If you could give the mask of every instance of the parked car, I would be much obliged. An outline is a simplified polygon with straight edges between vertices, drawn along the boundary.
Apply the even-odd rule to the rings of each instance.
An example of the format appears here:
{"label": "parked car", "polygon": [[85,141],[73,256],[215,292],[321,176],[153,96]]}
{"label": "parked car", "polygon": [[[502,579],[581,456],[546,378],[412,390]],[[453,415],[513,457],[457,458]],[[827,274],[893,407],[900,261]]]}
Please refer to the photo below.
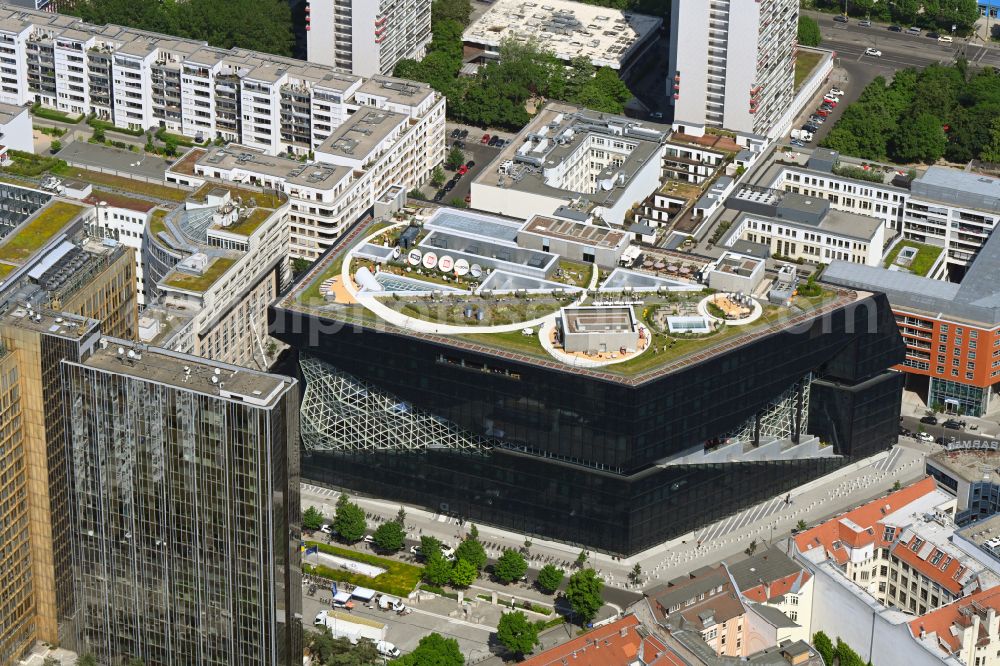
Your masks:
{"label": "parked car", "polygon": [[444,192],[449,192],[455,187],[456,181],[454,180],[449,180],[445,185],[443,189]]}
{"label": "parked car", "polygon": [[872,23],[871,20],[867,19],[863,19],[858,22],[859,27],[871,27]]}
{"label": "parked car", "polygon": [[471,160],[470,160],[464,165],[470,169],[474,167],[475,165],[475,161]]}
{"label": "parked car", "polygon": [[937,39],[939,43],[949,43],[947,44],[953,43],[953,37],[949,35],[942,35],[937,38]]}
{"label": "parked car", "polygon": [[954,430],[959,430],[963,428],[963,423],[959,421],[953,419],[949,419],[943,423],[943,427]]}
{"label": "parked car", "polygon": [[465,145],[464,141],[460,140],[457,140],[452,143],[453,147],[456,147],[460,149],[464,149]]}
{"label": "parked car", "polygon": [[457,172],[457,176],[463,176],[467,173],[468,173],[469,168],[465,165],[463,165],[458,168]]}
{"label": "parked car", "polygon": [[922,31],[920,27],[914,26],[912,26],[907,29],[907,34],[914,35],[920,35]]}
{"label": "parked car", "polygon": [[917,434],[916,438],[920,441],[927,443],[934,442],[934,438],[930,433],[922,432]]}
{"label": "parked car", "polygon": [[913,435],[912,431],[902,426],[899,430],[899,435],[902,436],[908,437],[912,437]]}
{"label": "parked car", "polygon": [[892,25],[888,27],[888,30],[894,32],[902,32],[902,27],[898,25]]}
{"label": "parked car", "polygon": [[381,656],[394,658],[400,656],[400,651],[394,644],[383,640],[376,643],[376,650]]}
{"label": "parked car", "polygon": [[930,32],[925,35],[929,38],[934,39],[938,39],[940,36],[940,34],[936,32]]}
{"label": "parked car", "polygon": [[465,203],[469,204],[472,201],[471,192],[465,196]]}
{"label": "parked car", "polygon": [[870,47],[866,49],[865,54],[866,56],[877,57],[881,57],[882,53],[881,51]]}
{"label": "parked car", "polygon": [[825,117],[814,114],[810,116],[809,121],[814,124],[822,125],[825,121]]}
{"label": "parked car", "polygon": [[927,415],[919,419],[921,423],[932,425],[938,425],[938,420],[935,416],[931,415]]}
{"label": "parked car", "polygon": [[826,101],[832,103],[839,103],[840,99],[838,96],[832,94],[828,94],[824,96],[824,101]]}
{"label": "parked car", "polygon": [[848,23],[849,21],[848,17],[843,15],[838,15],[833,18],[834,22],[843,23]]}
{"label": "parked car", "polygon": [[461,133],[460,129],[456,128],[450,134],[451,138],[455,139],[460,138]]}
{"label": "parked car", "polygon": [[465,139],[467,138],[469,134],[469,130],[465,129],[464,129],[462,130],[461,131],[460,138],[464,140]]}
{"label": "parked car", "polygon": [[437,203],[438,202],[442,201],[444,196],[444,192],[442,191],[438,191],[433,198],[433,202]]}
{"label": "parked car", "polygon": [[805,147],[806,143],[800,140],[796,139],[792,139],[790,142],[791,145],[797,147]]}
{"label": "parked car", "polygon": [[819,124],[811,123],[812,122],[804,124],[801,129],[813,133],[817,132],[819,128]]}
{"label": "parked car", "polygon": [[321,526],[320,531],[325,534],[329,535],[333,533],[332,527],[330,523],[326,523]]}
{"label": "parked car", "polygon": [[830,110],[821,108],[816,113],[822,116],[828,116],[830,112]]}
{"label": "parked car", "polygon": [[823,105],[822,103],[821,108],[826,108],[831,109],[831,110],[837,106],[837,102],[832,101],[828,100],[824,100]]}
{"label": "parked car", "polygon": [[486,145],[490,142],[491,138],[491,136],[487,133],[486,135],[485,133],[481,139],[481,144]]}
{"label": "parked car", "polygon": [[831,88],[828,94],[836,96],[842,96],[846,93],[844,91],[836,87],[832,87],[834,88]]}
{"label": "parked car", "polygon": [[504,141],[500,136],[494,136],[491,140],[488,145],[492,147],[499,147],[503,145]]}

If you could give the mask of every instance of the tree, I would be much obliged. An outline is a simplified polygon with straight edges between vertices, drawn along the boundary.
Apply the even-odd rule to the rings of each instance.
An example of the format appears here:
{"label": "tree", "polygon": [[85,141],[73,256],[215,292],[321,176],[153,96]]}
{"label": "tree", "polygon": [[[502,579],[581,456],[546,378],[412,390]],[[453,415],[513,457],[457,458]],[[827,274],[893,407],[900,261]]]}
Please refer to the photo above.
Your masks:
{"label": "tree", "polygon": [[455,170],[457,169],[465,163],[465,156],[462,150],[457,147],[452,147],[447,156],[446,160],[446,164],[450,169]]}
{"label": "tree", "polygon": [[455,551],[456,558],[467,561],[475,567],[477,571],[481,571],[487,562],[487,555],[484,548],[481,543],[470,535],[459,544]]}
{"label": "tree", "polygon": [[315,531],[321,528],[324,522],[324,516],[316,507],[310,506],[302,515],[302,527],[311,531]]}
{"label": "tree", "polygon": [[452,579],[452,564],[438,551],[429,556],[427,559],[424,571],[424,579],[433,585],[439,586],[447,584]]}
{"label": "tree", "polygon": [[103,128],[99,127],[95,127],[93,131],[92,136],[92,141],[99,143],[104,143],[106,140],[105,132]]}
{"label": "tree", "polygon": [[641,581],[642,577],[642,569],[640,564],[636,563],[633,568],[630,572],[628,576],[630,580],[633,584],[637,584]]}
{"label": "tree", "polygon": [[468,204],[462,198],[456,197],[451,199],[449,203],[452,207],[459,208],[467,208]]}
{"label": "tree", "polygon": [[468,538],[473,539],[478,541],[479,533],[477,526],[475,524],[471,524],[468,535]]}
{"label": "tree", "polygon": [[531,652],[534,647],[539,643],[538,634],[538,627],[527,619],[520,610],[508,613],[504,613],[499,620],[497,630],[497,638],[502,645],[518,659]]}
{"label": "tree", "polygon": [[601,594],[603,587],[603,581],[592,568],[587,568],[572,574],[569,579],[565,594],[566,598],[576,615],[581,620],[581,624],[585,624],[593,619],[604,603]]}
{"label": "tree", "polygon": [[465,588],[472,584],[478,578],[479,571],[474,564],[464,559],[459,558],[452,569],[451,576],[451,581],[454,586]]}
{"label": "tree", "polygon": [[820,631],[813,635],[813,644],[823,659],[827,666],[833,666],[834,662],[834,649],[832,641],[824,632]]}
{"label": "tree", "polygon": [[308,259],[300,258],[293,258],[291,263],[292,271],[295,276],[299,276],[308,270],[312,264]]}
{"label": "tree", "polygon": [[62,144],[60,140],[53,140],[50,145],[50,152],[54,154],[59,152],[62,148]]}
{"label": "tree", "polygon": [[1000,116],[994,118],[990,126],[990,134],[988,142],[982,146],[980,153],[980,159],[985,162],[997,164],[1000,164]]}
{"label": "tree", "polygon": [[168,137],[164,142],[164,151],[165,155],[170,156],[175,156],[177,152],[178,145],[176,140],[172,137]]}
{"label": "tree", "polygon": [[527,572],[527,564],[522,554],[515,550],[511,549],[506,549],[494,565],[493,570],[494,575],[502,582],[506,584],[520,579]]}
{"label": "tree", "polygon": [[390,666],[464,666],[464,658],[455,639],[447,639],[436,633],[433,633],[423,637],[413,651],[395,660],[389,662]]}
{"label": "tree", "polygon": [[539,570],[536,581],[539,587],[545,592],[550,594],[555,592],[561,584],[565,574],[564,570],[551,564],[547,564]]}
{"label": "tree", "polygon": [[903,124],[894,138],[892,145],[894,156],[897,160],[905,163],[919,161],[931,163],[940,158],[944,153],[947,140],[940,119],[930,113],[922,113],[911,122]]}
{"label": "tree", "polygon": [[816,20],[810,17],[800,15],[798,22],[798,42],[800,45],[816,47],[820,45],[822,39],[820,29]]}
{"label": "tree", "polygon": [[76,662],[76,666],[98,666],[98,663],[96,659],[92,654],[86,652],[86,654],[79,656]]}
{"label": "tree", "polygon": [[439,165],[434,168],[432,172],[430,181],[432,186],[438,188],[442,186],[445,182],[447,178],[445,173],[443,169]]}
{"label": "tree", "polygon": [[849,645],[838,638],[837,640],[835,654],[840,666],[865,666],[865,662]]}
{"label": "tree", "polygon": [[893,484],[892,489],[893,491],[897,491],[901,489],[902,487],[900,481],[896,480]]}
{"label": "tree", "polygon": [[358,541],[364,536],[367,526],[365,515],[359,506],[349,501],[339,502],[336,511],[333,523],[333,527],[341,539],[351,543]]}
{"label": "tree", "polygon": [[421,200],[426,200],[426,197],[420,189],[416,187],[407,192],[407,196],[412,199]]}
{"label": "tree", "polygon": [[435,536],[425,535],[420,538],[419,554],[426,559],[430,559],[435,554],[441,555],[441,542]]}
{"label": "tree", "polygon": [[589,553],[585,550],[581,550],[575,561],[575,565],[579,568],[582,568],[589,558]]}
{"label": "tree", "polygon": [[469,24],[472,10],[471,4],[469,0],[435,0],[432,4],[432,23],[447,20],[456,21],[464,26]]}
{"label": "tree", "polygon": [[744,551],[747,556],[752,557],[757,549],[757,544],[756,539],[752,539],[748,547]]}
{"label": "tree", "polygon": [[796,530],[798,531],[802,531],[807,529],[807,524],[804,520],[800,519],[797,524],[796,526]]}
{"label": "tree", "polygon": [[405,528],[406,514],[405,508],[401,505],[394,520],[402,527]]}
{"label": "tree", "polygon": [[374,544],[382,551],[393,553],[398,551],[403,548],[405,541],[405,532],[402,526],[397,521],[388,521],[380,525],[375,531],[373,536]]}

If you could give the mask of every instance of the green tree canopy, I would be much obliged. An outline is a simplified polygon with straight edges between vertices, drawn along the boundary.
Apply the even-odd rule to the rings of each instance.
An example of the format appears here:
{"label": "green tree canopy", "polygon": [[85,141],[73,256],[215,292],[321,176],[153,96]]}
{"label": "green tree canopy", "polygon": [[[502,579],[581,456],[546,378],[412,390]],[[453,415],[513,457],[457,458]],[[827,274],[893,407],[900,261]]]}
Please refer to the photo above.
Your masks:
{"label": "green tree canopy", "polygon": [[504,647],[516,657],[520,659],[526,654],[530,653],[539,642],[538,635],[538,627],[527,619],[521,610],[502,614],[498,625],[497,638]]}
{"label": "green tree canopy", "polygon": [[435,554],[441,554],[441,541],[435,537],[428,535],[423,535],[420,539],[420,544],[419,551],[421,556],[426,559],[430,559]]}
{"label": "green tree canopy", "polygon": [[465,155],[463,151],[457,147],[452,147],[449,151],[446,158],[446,165],[451,169],[455,170],[465,163]]}
{"label": "green tree canopy", "polygon": [[310,506],[302,515],[302,524],[303,528],[313,531],[320,529],[324,521],[324,516],[316,507]]}
{"label": "green tree canopy", "polygon": [[403,548],[405,541],[405,532],[401,524],[393,520],[381,524],[374,533],[373,537],[374,543],[380,550],[393,553],[398,551]]}
{"label": "green tree canopy", "polygon": [[798,21],[798,43],[805,46],[810,46],[814,47],[819,46],[822,40],[820,29],[816,20],[808,16],[800,15]]}
{"label": "green tree canopy", "polygon": [[569,579],[565,595],[573,610],[583,623],[591,621],[603,605],[603,599],[601,594],[603,587],[603,581],[592,568],[587,568],[572,574]]}
{"label": "green tree canopy", "polygon": [[557,590],[562,582],[565,574],[564,570],[551,564],[547,564],[539,570],[536,582],[543,591],[551,594]]}
{"label": "green tree canopy", "polygon": [[506,549],[498,559],[493,568],[494,575],[502,582],[507,584],[520,579],[527,572],[527,564],[523,556],[518,551],[511,549]]}
{"label": "green tree canopy", "polygon": [[834,666],[834,647],[832,641],[824,632],[820,631],[813,635],[813,644],[823,659],[827,666]]}
{"label": "green tree canopy", "polygon": [[470,535],[459,544],[455,551],[455,556],[460,560],[465,560],[472,564],[479,572],[487,564],[487,555],[484,548],[481,543]]}
{"label": "green tree canopy", "polygon": [[944,153],[947,140],[939,118],[929,113],[923,113],[915,118],[913,122],[901,127],[894,139],[893,146],[893,152],[898,160],[906,163],[919,161],[930,163],[940,158]]}
{"label": "green tree canopy", "polygon": [[79,656],[76,662],[76,666],[98,666],[98,663],[96,659],[92,654],[86,652],[86,654]]}
{"label": "green tree canopy", "polygon": [[452,564],[438,551],[427,558],[424,571],[424,579],[433,585],[440,586],[447,584],[452,579]]}
{"label": "green tree canopy", "polygon": [[443,169],[438,164],[432,171],[430,182],[435,187],[441,187],[446,181],[447,177]]}
{"label": "green tree canopy", "polygon": [[835,652],[836,658],[840,666],[866,666],[866,662],[862,659],[858,653],[852,649],[849,645],[838,638],[836,644],[836,648]]}
{"label": "green tree canopy", "polygon": [[333,527],[340,538],[347,542],[353,543],[359,540],[364,536],[367,526],[365,515],[359,506],[349,501],[339,502],[336,511],[333,523]]}
{"label": "green tree canopy", "polygon": [[465,559],[459,558],[452,569],[451,576],[451,581],[454,586],[465,588],[472,584],[478,576],[479,572],[475,565]]}
{"label": "green tree canopy", "polygon": [[989,136],[987,141],[983,146],[981,153],[981,159],[987,162],[996,164],[1000,164],[1000,114],[992,120],[990,127]]}
{"label": "green tree canopy", "polygon": [[433,633],[423,637],[413,651],[388,663],[392,666],[464,666],[464,658],[455,639],[447,639],[436,633]]}

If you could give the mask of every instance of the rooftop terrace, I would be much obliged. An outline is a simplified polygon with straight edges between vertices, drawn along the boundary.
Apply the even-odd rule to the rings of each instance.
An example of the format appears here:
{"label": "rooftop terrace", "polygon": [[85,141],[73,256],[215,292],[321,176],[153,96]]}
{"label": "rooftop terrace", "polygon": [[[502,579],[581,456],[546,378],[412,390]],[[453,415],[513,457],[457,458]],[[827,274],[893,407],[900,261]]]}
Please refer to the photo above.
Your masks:
{"label": "rooftop terrace", "polygon": [[64,201],[53,201],[41,209],[32,217],[15,229],[0,242],[0,261],[18,264],[24,261],[44,245],[84,210],[83,206]]}
{"label": "rooftop terrace", "polygon": [[237,261],[233,258],[223,257],[217,257],[210,263],[202,274],[186,273],[175,269],[165,276],[162,282],[164,286],[200,293],[208,290]]}
{"label": "rooftop terrace", "polygon": [[[549,280],[538,289],[481,290],[487,271],[477,280],[470,273],[430,268],[419,259],[411,260],[405,251],[381,264],[369,254],[363,260],[352,255],[360,248],[392,246],[409,223],[404,219],[361,226],[342,238],[280,302],[279,307],[361,327],[385,330],[445,345],[628,384],[638,384],[811,319],[858,299],[856,292],[825,290],[813,298],[796,297],[792,309],[758,302],[759,314],[750,322],[726,323],[706,313],[704,302],[711,292],[691,281],[677,279],[648,291],[596,290],[608,276],[603,270],[592,274],[588,292]],[[609,363],[606,357],[585,359],[570,365],[552,352],[544,331],[550,331],[561,309],[574,304],[607,306],[630,310],[643,333],[640,352]],[[671,333],[666,325],[667,316],[704,316],[713,322],[708,333]],[[363,278],[356,273],[362,266],[367,273]],[[640,259],[632,270],[643,271]],[[413,291],[412,283],[426,285]],[[504,273],[499,267],[490,277]]]}

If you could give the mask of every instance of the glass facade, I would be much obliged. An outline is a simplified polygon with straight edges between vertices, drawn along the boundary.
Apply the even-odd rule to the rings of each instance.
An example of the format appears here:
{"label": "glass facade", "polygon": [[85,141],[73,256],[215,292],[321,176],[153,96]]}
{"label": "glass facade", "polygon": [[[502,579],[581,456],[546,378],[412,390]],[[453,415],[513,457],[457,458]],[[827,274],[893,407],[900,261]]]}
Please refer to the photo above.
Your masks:
{"label": "glass facade", "polygon": [[[877,296],[863,299],[795,329],[780,331],[640,384],[605,379],[458,348],[402,334],[346,327],[280,308],[272,310],[272,333],[299,350],[307,384],[303,410],[304,476],[315,481],[442,511],[528,533],[625,554],[633,553],[806,482],[856,458],[874,454],[895,443],[903,376],[887,369],[903,360],[904,347],[885,298]],[[802,417],[807,431],[833,446],[837,457],[710,464],[665,465],[670,459],[746,426],[804,377],[813,377],[809,402]]]}
{"label": "glass facade", "polygon": [[976,417],[980,417],[986,411],[990,390],[978,386],[932,377],[929,381],[928,404],[933,406],[939,403],[946,412]]}
{"label": "glass facade", "polygon": [[186,664],[301,664],[301,590],[298,517],[297,391],[287,390],[267,406],[111,371],[70,362],[62,364],[66,416],[71,426],[66,440],[69,462],[71,539],[75,575],[64,577],[76,594],[79,652],[92,652],[101,663],[118,663],[137,656],[148,666]]}

